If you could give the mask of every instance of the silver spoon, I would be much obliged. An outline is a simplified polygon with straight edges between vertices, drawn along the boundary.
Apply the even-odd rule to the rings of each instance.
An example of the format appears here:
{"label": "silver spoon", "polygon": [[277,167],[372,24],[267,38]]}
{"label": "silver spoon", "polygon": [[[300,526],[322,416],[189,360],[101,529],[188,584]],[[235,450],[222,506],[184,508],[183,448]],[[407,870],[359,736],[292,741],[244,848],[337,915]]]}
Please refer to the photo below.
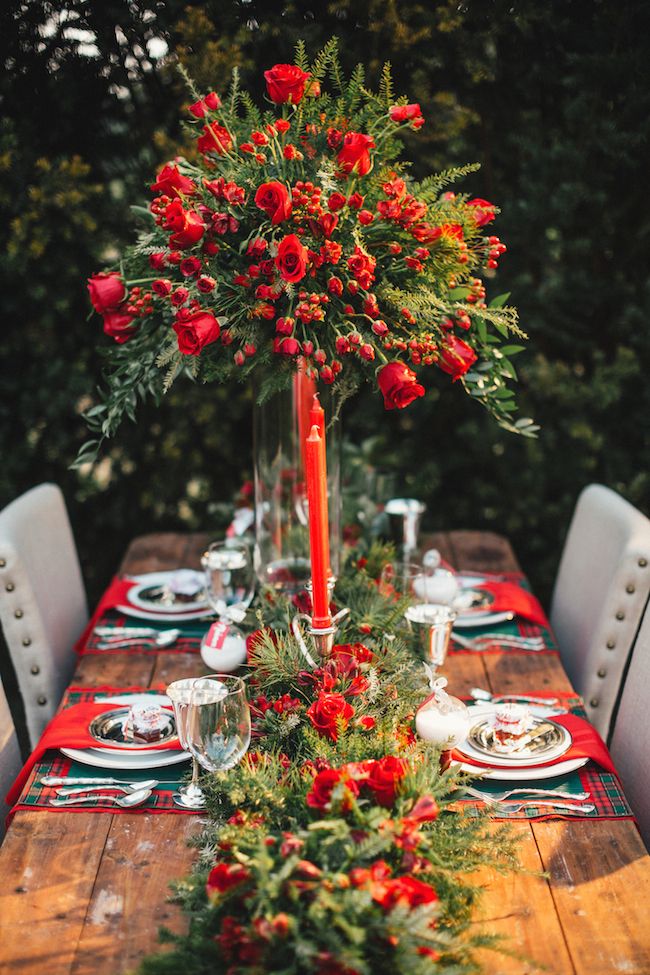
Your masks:
{"label": "silver spoon", "polygon": [[[551,790],[531,788],[517,788],[498,793],[491,794],[485,793],[472,787],[464,786],[462,788],[469,796],[480,799],[489,805],[498,805],[514,796],[538,797],[543,798],[547,797],[554,798],[572,800],[579,802],[591,798],[591,793],[587,791],[578,793],[572,793],[561,790]],[[530,801],[532,805],[532,797]]]}
{"label": "silver spoon", "polygon": [[494,809],[494,815],[498,815],[498,809],[508,812],[514,813],[530,807],[536,807],[547,808],[580,814],[594,812],[596,808],[594,804],[572,804],[552,801],[536,800],[532,799],[519,802],[508,802],[500,803],[498,807]]}
{"label": "silver spoon", "polygon": [[69,806],[90,803],[95,803],[99,800],[111,802],[123,808],[132,808],[142,804],[148,800],[152,793],[151,789],[142,789],[138,791],[131,793],[121,797],[109,795],[96,796],[96,795],[71,798],[54,798],[50,800],[50,805],[57,807]]}
{"label": "silver spoon", "polygon": [[118,790],[128,794],[145,790],[152,790],[159,784],[158,780],[151,779],[148,780],[126,784],[101,785],[97,784],[70,788],[62,788],[57,790],[57,796],[64,797],[98,791],[114,790]]}
{"label": "silver spoon", "polygon": [[129,639],[110,641],[105,640],[97,644],[98,649],[107,649],[122,648],[134,645],[140,645],[144,644],[151,645],[158,647],[165,647],[170,646],[176,642],[181,633],[180,629],[171,629],[160,632],[154,639],[131,638]]}

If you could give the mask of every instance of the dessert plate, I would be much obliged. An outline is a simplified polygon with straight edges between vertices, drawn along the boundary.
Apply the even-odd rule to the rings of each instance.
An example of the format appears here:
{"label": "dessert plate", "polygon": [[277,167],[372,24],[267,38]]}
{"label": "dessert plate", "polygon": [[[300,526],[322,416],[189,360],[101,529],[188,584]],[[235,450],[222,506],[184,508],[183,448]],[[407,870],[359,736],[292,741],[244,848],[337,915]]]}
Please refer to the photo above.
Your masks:
{"label": "dessert plate", "polygon": [[178,614],[194,613],[200,611],[204,612],[209,609],[209,605],[203,592],[197,592],[194,598],[179,598],[170,593],[171,599],[163,601],[163,594],[173,577],[179,572],[168,571],[149,573],[138,577],[138,581],[128,590],[127,601],[129,605],[137,609],[162,615],[178,617]]}
{"label": "dessert plate", "polygon": [[[86,749],[60,748],[61,753],[79,763],[107,769],[136,770],[162,767],[181,763],[191,758],[190,753],[176,749],[149,749],[122,751],[114,748],[106,749],[99,747]],[[117,704],[151,703],[153,701],[163,707],[171,707],[171,700],[164,694],[128,693],[121,695],[105,695],[96,697],[96,701],[109,701]]]}
{"label": "dessert plate", "polygon": [[533,733],[538,729],[548,728],[542,744],[537,747],[535,742],[517,752],[508,753],[497,749],[491,736],[496,709],[490,714],[484,714],[472,727],[466,740],[457,746],[457,750],[469,758],[488,764],[494,768],[510,768],[520,766],[534,766],[544,764],[559,758],[570,748],[572,741],[570,733],[563,727],[544,717],[531,715],[531,727],[529,733]]}
{"label": "dessert plate", "polygon": [[454,624],[454,628],[460,628],[481,627],[488,626],[513,619],[516,614],[511,611],[504,611],[490,613],[480,612],[473,615],[459,615]]}
{"label": "dessert plate", "polygon": [[[136,751],[142,752],[151,750],[154,745],[158,751],[161,744],[170,744],[177,741],[174,713],[164,712],[164,722],[160,730],[161,734],[160,738],[154,742],[149,743],[142,739],[138,740],[129,737],[127,726],[127,722],[130,712],[130,707],[118,707],[113,710],[97,715],[90,723],[89,732],[100,744],[113,745],[109,750],[114,752],[116,748],[125,749],[132,753]],[[153,700],[146,703],[159,705],[157,701]]]}
{"label": "dessert plate", "polygon": [[454,609],[457,610],[459,618],[489,613],[491,605],[494,603],[495,597],[493,593],[484,591],[479,588],[464,588],[459,591],[452,604]]}

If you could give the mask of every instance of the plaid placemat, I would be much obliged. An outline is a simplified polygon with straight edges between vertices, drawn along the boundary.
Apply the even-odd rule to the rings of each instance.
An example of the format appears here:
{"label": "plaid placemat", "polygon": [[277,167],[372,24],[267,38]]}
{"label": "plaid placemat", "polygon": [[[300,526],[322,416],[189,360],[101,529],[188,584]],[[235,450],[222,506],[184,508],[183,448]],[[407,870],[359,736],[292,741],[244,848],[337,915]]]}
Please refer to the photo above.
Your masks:
{"label": "plaid placemat", "polygon": [[[615,818],[634,819],[632,811],[626,799],[618,778],[614,775],[601,769],[595,762],[589,761],[586,765],[569,774],[555,776],[547,779],[512,780],[478,779],[472,782],[472,786],[491,796],[496,796],[511,789],[529,788],[568,792],[576,795],[582,792],[590,792],[589,799],[580,800],[580,804],[592,804],[596,807],[592,812],[576,814],[534,805],[534,799],[523,809],[517,812],[508,812],[496,806],[491,809],[492,818],[505,820],[590,819],[611,819]],[[561,705],[577,716],[587,718],[580,696],[569,692],[554,693],[531,691],[532,696],[546,696],[560,699]],[[485,803],[469,797],[459,800],[459,806],[470,813],[485,809]],[[511,800],[514,804],[523,797],[515,796]]]}
{"label": "plaid placemat", "polygon": [[[479,649],[470,650],[455,643],[453,633],[450,642],[449,653],[458,655],[480,653],[490,654],[507,652],[516,653],[558,654],[559,650],[555,637],[550,628],[538,625],[516,616],[515,619],[489,625],[484,627],[474,626],[465,628],[459,627],[460,634],[469,641],[481,636],[494,637],[494,644],[486,644]],[[541,637],[544,643],[544,649],[532,651],[521,648],[514,648],[499,643],[499,635],[530,637]],[[499,575],[475,574],[494,582],[509,582],[517,584],[527,591],[532,591],[529,581],[523,573],[511,572]]]}
{"label": "plaid placemat", "polygon": [[131,617],[111,609],[104,612],[95,622],[95,626],[110,627],[121,627],[137,629],[144,627],[162,631],[174,628],[182,631],[178,639],[172,646],[160,648],[145,640],[125,648],[99,648],[105,637],[99,637],[92,631],[82,647],[78,651],[81,655],[90,654],[140,654],[159,653],[162,649],[166,653],[177,653],[199,652],[202,640],[213,621],[206,619],[202,620],[176,621],[166,619],[159,622]]}
{"label": "plaid placemat", "polygon": [[[7,825],[17,811],[39,809],[56,812],[165,813],[196,814],[192,811],[183,809],[175,805],[172,796],[189,777],[189,761],[156,768],[128,769],[108,769],[77,762],[53,750],[47,752],[42,760],[38,763],[20,800],[11,810],[7,819]],[[135,782],[153,778],[158,779],[160,783],[153,791],[151,796],[143,805],[128,809],[123,809],[114,803],[102,801],[99,797],[95,802],[77,806],[53,807],[49,803],[61,786],[49,787],[41,785],[41,779],[48,775],[73,777],[100,778],[111,777],[129,782]],[[90,702],[109,695],[119,695],[131,693],[147,693],[154,697],[165,689],[134,687],[123,688],[108,687],[88,688],[69,688],[62,704],[64,708],[74,704]]]}

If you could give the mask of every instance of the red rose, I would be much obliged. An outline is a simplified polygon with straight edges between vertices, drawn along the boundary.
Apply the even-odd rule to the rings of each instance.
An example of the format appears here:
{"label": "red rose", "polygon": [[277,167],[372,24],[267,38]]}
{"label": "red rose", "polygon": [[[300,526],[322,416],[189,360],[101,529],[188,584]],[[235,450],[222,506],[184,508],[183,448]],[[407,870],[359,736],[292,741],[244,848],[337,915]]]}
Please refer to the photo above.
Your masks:
{"label": "red rose", "polygon": [[269,98],[276,104],[290,103],[295,105],[301,101],[304,95],[306,83],[310,75],[294,65],[284,64],[277,64],[270,69],[264,72]]}
{"label": "red rose", "polygon": [[122,303],[126,296],[126,289],[123,281],[118,271],[108,273],[99,273],[92,276],[88,281],[88,288],[91,302],[95,310],[101,314],[114,310]]}
{"label": "red rose", "polygon": [[378,375],[378,383],[384,398],[385,409],[403,409],[417,398],[424,395],[425,391],[423,386],[418,383],[415,373],[403,363],[395,361],[387,364],[380,371]]}
{"label": "red rose", "polygon": [[411,908],[438,901],[438,896],[433,887],[411,876],[405,876],[397,878],[385,880],[377,891],[372,895],[374,900],[381,905],[384,910],[389,911],[399,904]]}
{"label": "red rose", "polygon": [[166,230],[171,230],[170,247],[184,249],[198,242],[205,232],[205,225],[198,212],[184,210],[181,201],[175,200],[166,207],[163,225]]}
{"label": "red rose", "polygon": [[290,282],[297,282],[305,276],[307,265],[307,249],[301,242],[297,235],[291,234],[284,237],[279,245],[275,263],[278,268],[283,279]]}
{"label": "red rose", "polygon": [[292,208],[291,200],[286,186],[278,181],[273,181],[260,185],[255,196],[255,204],[261,209],[266,212],[271,219],[272,224],[276,225],[286,220],[291,216]]}
{"label": "red rose", "polygon": [[389,111],[390,117],[393,122],[400,123],[410,121],[414,128],[420,128],[424,123],[424,119],[422,115],[421,109],[419,104],[416,103],[403,106],[392,106]]}
{"label": "red rose", "polygon": [[338,192],[333,192],[328,199],[328,208],[333,212],[339,211],[345,206],[347,201],[345,196]]}
{"label": "red rose", "polygon": [[372,792],[377,803],[388,808],[392,807],[395,801],[398,786],[406,773],[407,767],[404,762],[391,754],[377,761],[366,763],[368,774],[366,783]]}
{"label": "red rose", "polygon": [[475,351],[469,344],[453,335],[449,334],[444,345],[440,347],[440,358],[437,364],[441,370],[451,375],[454,381],[466,373],[477,359]]}
{"label": "red rose", "polygon": [[361,176],[365,175],[372,169],[372,161],[370,156],[369,149],[374,148],[375,144],[373,138],[362,133],[348,132],[344,138],[343,146],[336,157],[341,172],[348,174],[354,173]]}
{"label": "red rose", "polygon": [[243,883],[249,879],[250,875],[248,871],[242,866],[238,864],[230,864],[220,863],[213,868],[208,876],[206,884],[206,891],[209,900],[213,901],[221,894]]}
{"label": "red rose", "polygon": [[199,311],[182,320],[177,320],[172,327],[177,334],[179,350],[185,355],[198,355],[205,346],[214,342],[220,337],[220,326],[218,321],[212,313],[204,311]]}
{"label": "red rose", "polygon": [[343,811],[351,808],[350,798],[358,796],[359,790],[357,783],[346,774],[345,769],[328,769],[318,773],[313,782],[312,787],[306,798],[307,805],[318,810],[326,810],[330,807],[333,789],[342,782],[349,795],[344,796],[341,806]]}
{"label": "red rose", "polygon": [[203,133],[197,141],[197,145],[198,151],[204,154],[212,152],[222,155],[226,154],[232,147],[232,139],[227,129],[215,122],[203,127]]}
{"label": "red rose", "polygon": [[155,183],[150,186],[151,191],[159,194],[174,198],[183,195],[193,195],[196,191],[196,184],[190,179],[182,175],[177,167],[167,163],[159,172]]}
{"label": "red rose", "polygon": [[114,338],[117,343],[122,344],[126,342],[134,336],[137,329],[130,324],[134,321],[134,316],[128,313],[122,312],[118,310],[105,313],[103,319],[103,329],[104,333]]}
{"label": "red rose", "polygon": [[354,709],[346,700],[342,694],[321,692],[318,698],[306,712],[314,728],[322,735],[333,741],[337,741],[339,734],[347,729],[350,720],[354,714]]}
{"label": "red rose", "polygon": [[495,206],[486,200],[479,198],[475,198],[467,202],[467,207],[472,208],[472,215],[476,223],[477,227],[481,227],[495,219]]}
{"label": "red rose", "polygon": [[300,343],[294,338],[289,337],[281,339],[277,337],[273,339],[273,351],[276,353],[292,356],[298,354],[300,350]]}

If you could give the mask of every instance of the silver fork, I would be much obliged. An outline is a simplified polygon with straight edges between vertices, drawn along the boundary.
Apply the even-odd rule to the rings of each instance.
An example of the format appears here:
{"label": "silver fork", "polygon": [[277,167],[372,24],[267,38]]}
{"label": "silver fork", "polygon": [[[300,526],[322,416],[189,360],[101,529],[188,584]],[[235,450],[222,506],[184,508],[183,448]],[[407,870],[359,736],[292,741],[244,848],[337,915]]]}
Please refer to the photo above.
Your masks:
{"label": "silver fork", "polygon": [[544,649],[545,645],[543,638],[539,637],[518,637],[505,634],[484,635],[470,639],[460,636],[454,630],[451,637],[457,644],[466,649],[471,650],[479,650],[483,647],[493,644],[514,648],[519,648],[534,651]]}
{"label": "silver fork", "polygon": [[480,799],[488,805],[499,805],[509,798],[516,795],[528,796],[551,797],[562,799],[574,800],[578,802],[586,800],[591,797],[591,793],[587,791],[578,793],[572,793],[561,790],[515,788],[500,793],[488,794],[472,787],[463,786],[464,791],[471,796]]}
{"label": "silver fork", "polygon": [[583,814],[594,812],[596,808],[594,804],[572,804],[552,801],[536,800],[528,800],[517,803],[500,803],[494,809],[501,809],[505,812],[517,812],[530,807],[541,807],[559,810],[572,813]]}

